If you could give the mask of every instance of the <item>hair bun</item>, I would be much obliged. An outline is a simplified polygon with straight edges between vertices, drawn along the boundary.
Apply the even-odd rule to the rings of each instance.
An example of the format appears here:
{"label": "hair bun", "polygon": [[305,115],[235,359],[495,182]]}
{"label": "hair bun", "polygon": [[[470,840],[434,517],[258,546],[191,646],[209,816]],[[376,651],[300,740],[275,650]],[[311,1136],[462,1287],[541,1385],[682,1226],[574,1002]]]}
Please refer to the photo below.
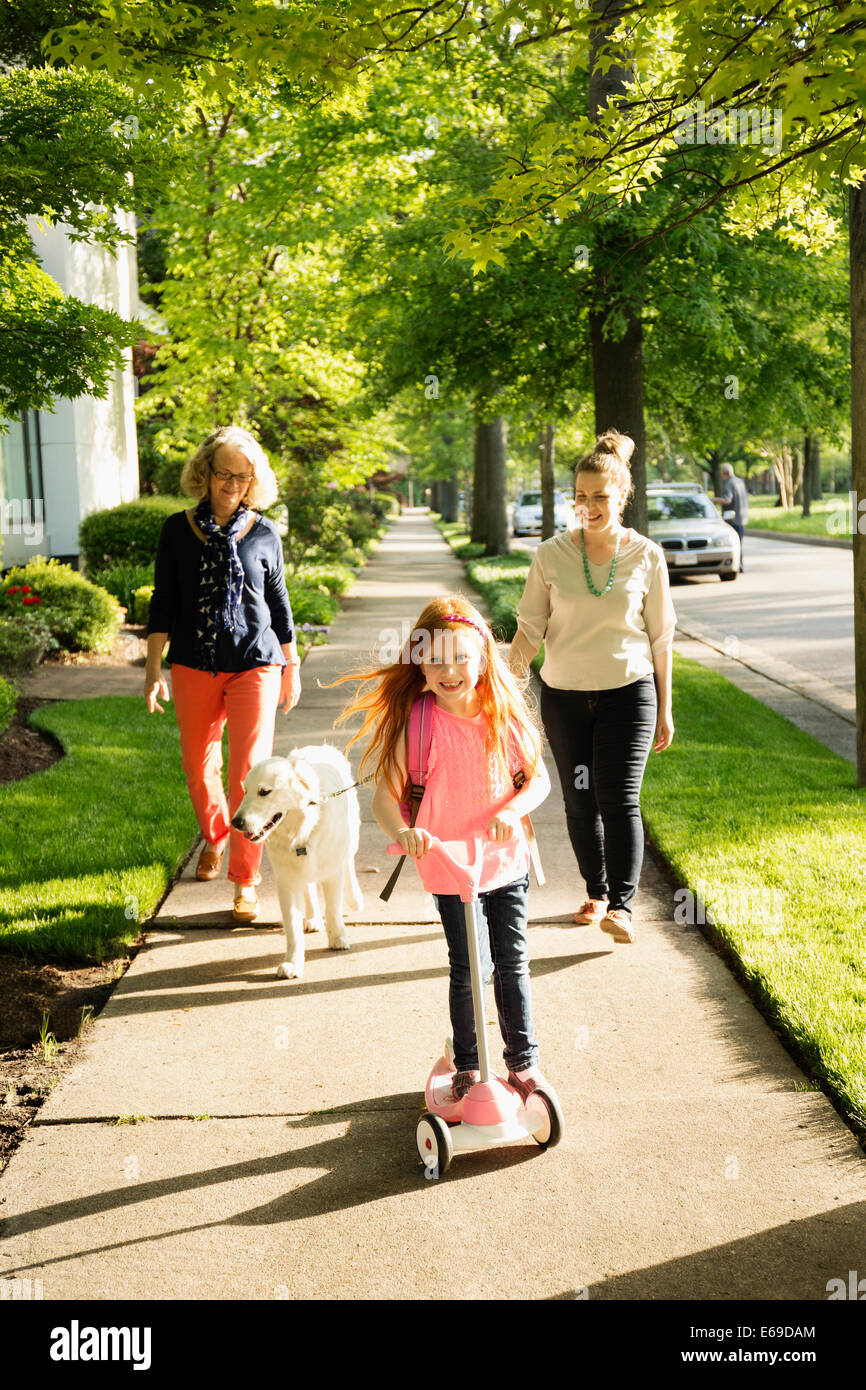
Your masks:
{"label": "hair bun", "polygon": [[622,462],[627,465],[634,451],[635,443],[632,438],[613,429],[609,429],[597,437],[595,448],[596,454],[613,454]]}

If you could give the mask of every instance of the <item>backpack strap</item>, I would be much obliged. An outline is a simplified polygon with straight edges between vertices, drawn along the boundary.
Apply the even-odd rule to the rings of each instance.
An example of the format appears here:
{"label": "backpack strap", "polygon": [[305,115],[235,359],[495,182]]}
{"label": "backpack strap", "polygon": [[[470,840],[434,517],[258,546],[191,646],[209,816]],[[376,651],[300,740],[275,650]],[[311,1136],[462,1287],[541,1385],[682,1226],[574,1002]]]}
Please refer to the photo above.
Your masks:
{"label": "backpack strap", "polygon": [[[546,881],[541,862],[538,845],[530,815],[528,813],[521,818],[522,825],[527,842],[531,864],[535,874],[536,881],[539,886],[544,885]],[[514,790],[519,791],[526,781],[526,775],[522,768],[514,774],[512,779]]]}
{"label": "backpack strap", "polygon": [[[409,815],[408,824],[413,828],[424,795],[432,740],[432,712],[434,697],[432,692],[428,691],[415,701],[410,712],[407,731],[407,767],[410,783],[409,803],[401,802],[401,810]],[[385,887],[379,894],[380,900],[387,902],[392,893],[405,861],[406,855],[400,855]]]}
{"label": "backpack strap", "polygon": [[407,738],[407,768],[410,783],[425,787],[432,739],[432,711],[435,697],[431,691],[426,691],[414,702],[410,714]]}

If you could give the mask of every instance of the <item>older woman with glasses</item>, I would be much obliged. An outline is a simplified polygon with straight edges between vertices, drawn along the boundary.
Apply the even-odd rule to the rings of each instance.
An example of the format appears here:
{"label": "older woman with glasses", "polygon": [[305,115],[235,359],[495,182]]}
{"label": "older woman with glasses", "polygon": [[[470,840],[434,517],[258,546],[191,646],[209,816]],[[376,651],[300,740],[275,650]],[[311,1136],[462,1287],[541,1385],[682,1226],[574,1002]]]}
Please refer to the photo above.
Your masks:
{"label": "older woman with glasses", "polygon": [[[144,694],[149,712],[164,712],[159,700],[171,698],[160,665],[167,640],[183,767],[204,843],[195,874],[204,881],[218,877],[225,848],[229,846],[228,879],[234,883],[234,920],[248,923],[259,917],[256,891],[262,849],[231,828],[230,819],[242,799],[244,779],[252,764],[271,755],[277,706],[289,713],[300,697],[301,685],[292,614],[285,583],[281,540],[275,526],[257,512],[276,501],[277,483],[262,448],[246,430],[229,426],[210,434],[183,470],[181,489],[199,501],[196,506],[168,517],[160,536],[147,632],[147,656]],[[228,801],[222,782],[222,733],[228,725]]]}

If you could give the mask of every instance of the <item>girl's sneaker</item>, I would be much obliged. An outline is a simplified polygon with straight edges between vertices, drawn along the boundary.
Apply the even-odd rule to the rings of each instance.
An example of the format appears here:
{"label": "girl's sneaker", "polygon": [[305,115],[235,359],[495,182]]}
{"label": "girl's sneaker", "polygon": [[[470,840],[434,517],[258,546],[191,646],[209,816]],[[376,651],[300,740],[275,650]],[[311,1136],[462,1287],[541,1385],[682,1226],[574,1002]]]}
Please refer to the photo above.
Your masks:
{"label": "girl's sneaker", "polygon": [[462,1100],[468,1092],[480,1079],[480,1071],[474,1070],[454,1072],[451,1091],[445,1098],[445,1104],[455,1104]]}
{"label": "girl's sneaker", "polygon": [[544,1076],[539,1067],[533,1066],[515,1072],[509,1069],[507,1077],[508,1084],[517,1090],[524,1102],[531,1093],[540,1087],[553,1093],[553,1088]]}
{"label": "girl's sneaker", "polygon": [[611,935],[616,942],[627,944],[633,944],[636,939],[636,930],[628,913],[620,909],[616,909],[607,913],[600,922],[601,930]]}

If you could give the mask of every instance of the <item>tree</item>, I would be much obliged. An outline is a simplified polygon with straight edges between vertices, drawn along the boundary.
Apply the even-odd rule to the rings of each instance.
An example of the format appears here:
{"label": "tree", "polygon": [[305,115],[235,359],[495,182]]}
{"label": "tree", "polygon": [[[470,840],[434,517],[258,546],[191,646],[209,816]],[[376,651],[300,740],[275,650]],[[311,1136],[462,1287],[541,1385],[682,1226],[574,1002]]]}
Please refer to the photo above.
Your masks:
{"label": "tree", "polygon": [[0,76],[0,400],[0,416],[15,417],[27,410],[49,408],[55,397],[106,396],[113,372],[123,364],[124,352],[140,335],[140,326],[123,321],[116,313],[64,295],[55,281],[41,268],[27,230],[27,217],[68,225],[71,239],[92,241],[112,251],[125,237],[115,210],[133,210],[135,195],[130,176],[137,163],[133,135],[137,120],[133,99],[103,74],[41,70],[8,72]]}

